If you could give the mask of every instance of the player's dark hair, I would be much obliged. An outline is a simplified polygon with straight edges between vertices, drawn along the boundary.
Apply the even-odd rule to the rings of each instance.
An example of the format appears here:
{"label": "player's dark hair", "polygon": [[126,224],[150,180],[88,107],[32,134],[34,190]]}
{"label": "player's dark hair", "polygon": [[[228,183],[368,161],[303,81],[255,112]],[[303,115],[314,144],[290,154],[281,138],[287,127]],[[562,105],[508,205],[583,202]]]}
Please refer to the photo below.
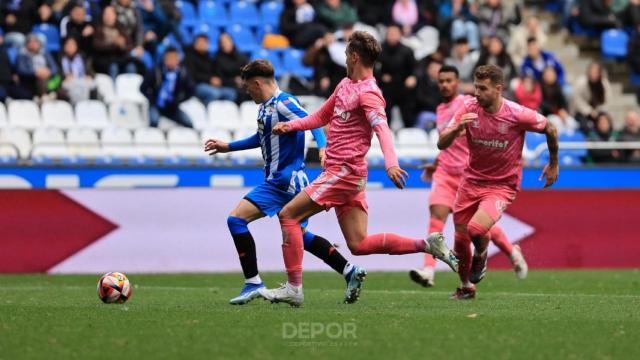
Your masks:
{"label": "player's dark hair", "polygon": [[241,70],[241,78],[244,80],[250,79],[254,77],[262,77],[272,79],[274,78],[274,69],[272,64],[267,60],[262,59],[258,59],[251,62],[244,66]]}
{"label": "player's dark hair", "polygon": [[372,67],[381,52],[381,47],[378,41],[370,34],[363,31],[354,31],[348,40],[347,51],[358,54],[364,66]]}
{"label": "player's dark hair", "polygon": [[446,73],[454,73],[457,79],[458,77],[459,79],[459,73],[458,69],[454,66],[450,65],[444,65],[440,68],[439,73],[439,74]]}
{"label": "player's dark hair", "polygon": [[493,65],[484,65],[477,67],[474,73],[475,79],[480,80],[490,79],[491,83],[494,85],[504,85],[504,77],[502,69],[500,67]]}

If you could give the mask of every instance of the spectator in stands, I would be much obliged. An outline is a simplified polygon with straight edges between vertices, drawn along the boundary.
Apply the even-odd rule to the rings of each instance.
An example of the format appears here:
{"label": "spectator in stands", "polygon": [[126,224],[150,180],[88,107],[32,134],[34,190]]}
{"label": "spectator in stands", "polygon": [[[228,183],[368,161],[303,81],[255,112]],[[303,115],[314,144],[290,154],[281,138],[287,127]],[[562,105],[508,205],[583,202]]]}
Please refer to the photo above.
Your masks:
{"label": "spectator in stands", "polygon": [[[600,142],[613,142],[617,141],[618,135],[613,129],[613,123],[610,117],[607,113],[602,112],[597,114],[594,129],[589,132],[588,139],[589,141]],[[591,160],[596,163],[602,163],[613,162],[621,159],[621,154],[619,150],[611,149],[590,149],[588,153]]]}
{"label": "spectator in stands", "polygon": [[281,14],[279,23],[281,33],[289,39],[293,47],[300,48],[306,48],[312,45],[318,39],[324,36],[327,31],[325,26],[315,21],[315,9],[305,0],[288,0],[285,4],[285,8]]}
{"label": "spectator in stands", "polygon": [[46,95],[51,91],[57,89],[60,81],[58,74],[58,67],[53,57],[43,49],[41,39],[35,34],[32,33],[27,36],[25,47],[21,49],[16,61],[16,70],[19,80],[19,87],[27,94],[29,98],[38,97],[37,100]]}
{"label": "spectator in stands", "polygon": [[625,27],[636,29],[640,26],[640,0],[630,0],[624,9],[618,15],[622,23]]}
{"label": "spectator in stands", "polygon": [[587,67],[587,73],[579,78],[576,82],[571,96],[572,107],[580,124],[581,129],[584,133],[588,133],[594,127],[594,123],[599,113],[607,111],[612,91],[608,78],[600,63],[594,62]]}
{"label": "spectator in stands", "polygon": [[354,0],[352,2],[357,10],[357,13],[359,21],[370,26],[375,26],[379,24],[386,24],[390,22],[391,7],[388,0]]}
{"label": "spectator in stands", "polygon": [[509,84],[511,80],[517,77],[518,73],[514,64],[510,56],[505,49],[504,43],[500,37],[496,36],[491,36],[488,41],[488,45],[482,49],[476,67],[483,65],[495,65],[501,68],[504,75],[505,83]]}
{"label": "spectator in stands", "polygon": [[13,83],[13,76],[9,59],[6,53],[3,49],[0,49],[0,102],[5,102]]}
{"label": "spectator in stands", "polygon": [[396,0],[393,5],[392,10],[392,21],[400,26],[402,31],[403,36],[409,36],[415,31],[418,24],[419,18],[419,14],[417,5],[415,0]]}
{"label": "spectator in stands", "polygon": [[[634,142],[640,142],[640,116],[637,111],[633,110],[628,110],[625,115],[625,123],[624,127],[620,133],[617,141]],[[636,163],[640,163],[640,149],[637,148],[632,150],[624,150],[623,153],[624,159],[629,162]]]}
{"label": "spectator in stands", "polygon": [[582,26],[600,31],[605,29],[621,27],[621,23],[614,13],[611,11],[610,6],[611,0],[578,0],[579,14],[579,21]]}
{"label": "spectator in stands", "polygon": [[48,3],[44,2],[40,4],[37,10],[37,24],[49,24],[57,27],[58,20],[53,16],[53,12],[51,8]]}
{"label": "spectator in stands", "polygon": [[91,23],[87,18],[86,10],[82,4],[77,3],[70,9],[70,14],[61,21],[60,31],[62,39],[70,37],[75,39],[80,48],[84,50],[85,54],[87,54],[91,47],[93,35],[95,30]]}
{"label": "spectator in stands", "polygon": [[445,64],[453,66],[457,68],[459,72],[461,84],[462,93],[473,93],[473,72],[479,57],[478,51],[470,51],[468,40],[465,38],[458,38],[455,42],[451,56],[445,60]]}
{"label": "spectator in stands", "polygon": [[561,86],[565,86],[564,70],[562,65],[551,52],[542,51],[536,38],[529,38],[527,41],[527,50],[528,54],[523,61],[521,68],[521,74],[530,74],[534,76],[536,80],[541,81],[543,70],[547,67],[553,67],[556,72],[558,81]]}
{"label": "spectator in stands", "polygon": [[88,65],[86,59],[79,53],[77,41],[72,37],[64,39],[63,45],[63,49],[60,61],[63,78],[62,86],[59,91],[60,97],[74,104],[80,101],[88,100],[95,89],[96,85],[92,77],[93,75],[92,69]]}
{"label": "spectator in stands", "polygon": [[529,16],[525,23],[514,28],[511,32],[507,48],[508,53],[510,54],[514,63],[517,67],[521,66],[524,59],[528,53],[527,39],[531,38],[536,38],[538,45],[542,48],[544,48],[547,42],[547,35],[540,25],[540,22],[538,18],[534,16]]}
{"label": "spectator in stands", "polygon": [[240,75],[241,68],[248,63],[248,58],[238,51],[230,35],[226,33],[221,33],[218,42],[218,50],[213,59],[213,68],[217,70],[215,76],[220,79],[220,86],[231,89],[235,92],[237,101],[243,100],[244,92],[239,92],[242,88],[242,83]]}
{"label": "spectator in stands", "polygon": [[537,111],[542,101],[542,92],[540,84],[537,81],[531,74],[524,74],[517,82],[514,93],[516,101],[520,104],[530,109]]}
{"label": "spectator in stands", "polygon": [[391,108],[397,105],[400,109],[402,116],[402,120],[405,127],[412,127],[415,122],[415,115],[414,111],[415,101],[415,88],[417,83],[417,79],[413,73],[416,63],[412,50],[408,47],[400,43],[402,36],[402,31],[399,26],[394,24],[387,28],[386,40],[382,45],[382,49],[379,59],[380,67],[378,76],[378,80],[386,101],[386,111],[390,124],[393,120]]}
{"label": "spectator in stands", "polygon": [[114,80],[118,74],[123,72],[132,73],[137,71],[136,65],[128,54],[132,46],[121,26],[116,21],[116,13],[113,7],[109,6],[104,8],[102,15],[102,21],[97,25],[93,41],[93,49],[92,49],[95,72],[109,74]]}
{"label": "spectator in stands", "polygon": [[436,108],[442,101],[438,85],[438,75],[442,65],[442,61],[430,61],[426,67],[426,71],[419,71],[420,74],[418,78],[416,90],[416,113],[417,111],[416,127],[430,130],[436,127]]}
{"label": "spectator in stands", "polygon": [[124,31],[127,38],[128,42],[132,46],[131,53],[135,58],[142,58],[144,51],[143,45],[144,41],[144,31],[141,13],[136,7],[133,0],[113,0],[112,4],[117,16],[117,22]]}
{"label": "spectator in stands", "polygon": [[161,116],[165,117],[187,127],[192,127],[193,123],[189,115],[179,108],[179,104],[189,99],[193,94],[194,85],[185,68],[180,65],[180,56],[176,47],[168,47],[163,56],[163,64],[150,70],[146,76],[141,86],[141,91],[149,101],[149,116],[150,126],[157,127]]}
{"label": "spectator in stands", "polygon": [[171,32],[179,42],[182,44],[183,40],[179,30],[179,25],[181,16],[180,12],[175,5],[175,1],[159,0],[161,1],[147,0],[139,0],[139,5],[141,20],[143,25],[144,41],[144,47],[153,52],[155,52],[156,45]]}
{"label": "spectator in stands", "polygon": [[325,1],[318,6],[317,11],[318,20],[326,26],[332,32],[348,24],[355,24],[358,20],[358,16],[356,11],[348,2],[340,0],[323,0]]}
{"label": "spectator in stands", "polygon": [[542,93],[542,102],[540,106],[540,112],[544,115],[556,126],[558,133],[571,134],[580,126],[573,116],[571,116],[568,110],[568,104],[562,88],[557,80],[557,75],[553,67],[546,67],[543,72],[541,87]]}
{"label": "spectator in stands", "polygon": [[507,39],[509,35],[509,27],[513,25],[518,25],[521,21],[521,17],[520,6],[514,1],[504,2],[500,0],[487,0],[482,4],[480,5],[477,15],[480,31],[481,38],[487,38],[496,35]]}
{"label": "spectator in stands", "polygon": [[199,99],[206,105],[215,100],[226,100],[235,101],[237,96],[236,88],[232,87],[226,87],[222,85],[222,79],[216,75],[216,68],[209,53],[209,40],[207,34],[198,34],[195,39],[193,45],[185,50],[185,66],[189,74],[194,80],[196,84],[195,89],[195,96]]}
{"label": "spectator in stands", "polygon": [[467,38],[469,47],[473,50],[478,50],[480,47],[480,34],[476,16],[477,12],[477,3],[473,1],[469,2],[465,0],[451,0],[450,14],[444,13],[442,12],[448,7],[442,5],[440,11],[440,16],[444,18],[451,17],[451,39],[455,41],[462,38]]}
{"label": "spectator in stands", "polygon": [[346,74],[346,68],[333,61],[328,49],[335,41],[335,37],[333,33],[328,33],[323,37],[316,40],[314,44],[306,50],[302,60],[303,64],[307,66],[313,67],[314,71],[313,78],[313,91],[315,95],[326,97],[330,96],[336,86]]}
{"label": "spectator in stands", "polygon": [[18,49],[24,47],[26,36],[31,30],[37,18],[37,2],[34,0],[4,0],[0,2],[0,27],[2,27],[5,33],[5,41],[7,45],[12,46]]}

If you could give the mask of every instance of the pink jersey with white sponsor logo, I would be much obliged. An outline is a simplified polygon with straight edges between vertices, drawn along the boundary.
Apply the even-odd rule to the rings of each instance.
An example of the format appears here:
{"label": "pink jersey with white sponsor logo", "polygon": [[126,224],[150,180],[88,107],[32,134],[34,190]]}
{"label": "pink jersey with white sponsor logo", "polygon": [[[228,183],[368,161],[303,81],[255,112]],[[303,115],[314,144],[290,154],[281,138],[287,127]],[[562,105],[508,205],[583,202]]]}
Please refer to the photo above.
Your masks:
{"label": "pink jersey with white sponsor logo", "polygon": [[295,120],[288,123],[291,130],[298,131],[316,128],[329,124],[327,140],[325,167],[335,167],[346,166],[357,176],[367,176],[367,162],[365,157],[370,148],[374,130],[378,136],[385,160],[385,167],[399,166],[394,149],[385,111],[385,102],[382,93],[373,77],[369,77],[363,80],[356,81],[346,78],[339,83],[333,93],[320,109],[313,114],[302,119]]}
{"label": "pink jersey with white sponsor logo", "polygon": [[[469,151],[466,138],[461,136],[455,140],[447,149],[441,151],[438,156],[438,167],[451,175],[461,175],[467,166],[469,158]],[[463,104],[464,100],[471,98],[471,96],[462,95],[458,95],[449,102],[439,104],[436,110],[436,124],[439,134],[443,131],[454,117],[455,113]]]}
{"label": "pink jersey with white sponsor logo", "polygon": [[546,128],[547,118],[535,111],[503,98],[500,110],[494,114],[487,113],[478,103],[476,97],[465,100],[454,116],[447,129],[456,127],[464,113],[474,113],[478,114],[477,120],[466,125],[466,136],[470,151],[469,164],[463,176],[470,181],[500,183],[519,189],[522,169],[522,152],[524,144],[525,131],[541,132]]}

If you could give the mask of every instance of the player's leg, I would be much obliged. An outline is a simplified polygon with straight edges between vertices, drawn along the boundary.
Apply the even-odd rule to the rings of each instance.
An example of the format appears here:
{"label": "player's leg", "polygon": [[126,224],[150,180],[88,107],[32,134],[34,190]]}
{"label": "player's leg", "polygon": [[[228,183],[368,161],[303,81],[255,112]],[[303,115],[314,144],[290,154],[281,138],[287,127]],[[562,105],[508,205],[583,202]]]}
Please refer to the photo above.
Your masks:
{"label": "player's leg", "polygon": [[[436,260],[432,254],[425,253],[424,257],[423,268],[421,269],[414,269],[409,272],[410,278],[415,282],[425,287],[429,287],[434,286]],[[430,217],[429,221],[428,234],[431,234],[435,232],[442,234],[446,220],[451,210],[448,206],[437,204],[430,205]]]}
{"label": "player's leg", "polygon": [[455,225],[454,250],[459,260],[459,269],[458,273],[460,281],[460,285],[450,297],[450,299],[464,300],[475,298],[475,287],[470,281],[470,276],[472,260],[472,256],[471,239],[468,232],[467,225],[477,210],[479,205],[479,200],[476,192],[472,185],[463,183],[458,189],[456,200],[454,204],[453,220]]}
{"label": "player's leg", "polygon": [[304,299],[302,288],[302,262],[304,250],[303,234],[300,222],[325,209],[316,203],[303,191],[295,196],[290,202],[286,204],[278,214],[281,226],[283,237],[283,243],[282,248],[284,261],[288,279],[287,283],[277,289],[260,289],[259,293],[264,298],[273,302],[284,302],[294,306],[300,306]]}
{"label": "player's leg", "polygon": [[501,227],[496,224],[489,230],[489,236],[492,242],[510,259],[517,278],[520,279],[525,279],[528,272],[528,266],[520,248],[518,245],[512,245]]}
{"label": "player's leg", "polygon": [[444,239],[441,235],[433,237],[429,237],[427,240],[411,238],[392,233],[382,233],[367,235],[368,218],[366,201],[364,198],[364,192],[362,192],[348,204],[336,207],[336,212],[342,232],[349,247],[353,255],[385,254],[398,255],[422,252],[426,252],[432,254],[449,265],[455,271],[457,271],[457,260],[444,243]]}
{"label": "player's leg", "polygon": [[260,278],[258,270],[255,243],[247,224],[264,216],[264,214],[252,203],[244,198],[230,214],[227,219],[227,223],[237,251],[245,279],[245,285],[238,296],[230,300],[230,304],[237,305],[245,304],[254,299],[257,295],[257,290],[264,286]]}

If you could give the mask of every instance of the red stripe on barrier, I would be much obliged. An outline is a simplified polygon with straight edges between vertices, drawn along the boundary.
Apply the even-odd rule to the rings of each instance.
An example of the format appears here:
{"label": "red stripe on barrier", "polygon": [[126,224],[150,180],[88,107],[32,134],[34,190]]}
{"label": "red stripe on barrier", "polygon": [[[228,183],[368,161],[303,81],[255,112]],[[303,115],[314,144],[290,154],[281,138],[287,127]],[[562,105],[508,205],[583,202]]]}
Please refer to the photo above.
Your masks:
{"label": "red stripe on barrier", "polygon": [[[515,202],[508,208],[507,213],[527,223],[535,228],[534,234],[524,239],[520,244],[526,259],[530,266],[536,268],[640,268],[640,260],[640,191],[624,190],[590,191],[526,191],[519,194]],[[500,253],[490,258],[489,266],[495,268],[511,268],[509,260]]]}
{"label": "red stripe on barrier", "polygon": [[57,191],[49,190],[5,190],[0,192],[0,260],[0,272],[43,272],[47,270],[117,228],[116,225]]}

